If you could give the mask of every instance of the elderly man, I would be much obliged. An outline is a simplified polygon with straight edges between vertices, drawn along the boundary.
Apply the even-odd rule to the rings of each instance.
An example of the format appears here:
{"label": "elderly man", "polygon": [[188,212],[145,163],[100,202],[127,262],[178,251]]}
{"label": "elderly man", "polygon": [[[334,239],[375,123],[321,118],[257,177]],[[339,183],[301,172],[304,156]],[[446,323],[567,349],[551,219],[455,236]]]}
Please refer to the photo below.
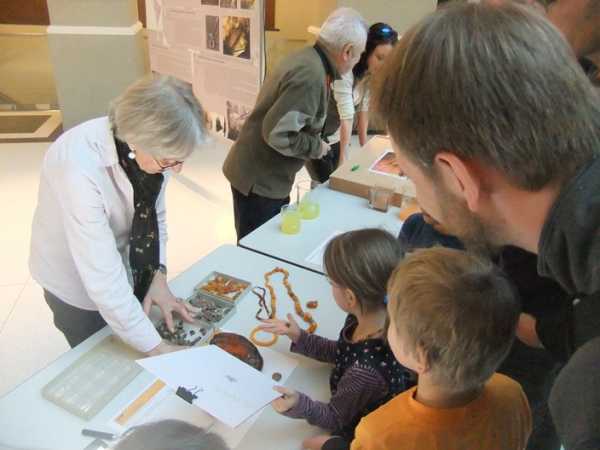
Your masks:
{"label": "elderly man", "polygon": [[[452,234],[456,235],[471,248],[488,251],[503,245],[514,245],[538,254],[538,273],[555,280],[573,296],[592,295],[600,290],[600,98],[573,58],[571,49],[560,34],[540,15],[527,8],[506,1],[442,8],[406,33],[376,81],[375,104],[386,120],[400,164],[405,172],[416,184],[419,203]],[[600,362],[600,341],[595,338],[576,353],[557,379],[551,401],[554,420],[566,448],[578,450],[600,448],[600,392],[598,373]],[[600,314],[594,314],[595,323],[600,325]]]}
{"label": "elderly man", "polygon": [[223,166],[223,171],[231,185],[233,197],[235,224],[238,240],[260,226],[278,213],[281,207],[289,202],[289,196],[296,174],[307,160],[322,158],[329,150],[329,145],[322,138],[326,121],[332,82],[341,75],[349,72],[358,60],[365,47],[367,31],[364,21],[357,12],[349,8],[340,8],[333,12],[324,22],[315,46],[306,48],[287,57],[264,83],[253,111],[245,123],[237,141],[232,147]]}

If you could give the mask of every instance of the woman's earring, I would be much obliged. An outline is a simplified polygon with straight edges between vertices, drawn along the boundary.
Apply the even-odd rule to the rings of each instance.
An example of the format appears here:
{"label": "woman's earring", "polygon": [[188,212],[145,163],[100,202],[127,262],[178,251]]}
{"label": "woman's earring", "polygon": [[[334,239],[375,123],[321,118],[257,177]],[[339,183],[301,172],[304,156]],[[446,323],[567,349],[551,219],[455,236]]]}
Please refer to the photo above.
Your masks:
{"label": "woman's earring", "polygon": [[135,151],[130,151],[128,154],[128,158],[132,160],[134,160],[136,157],[135,153],[133,152]]}

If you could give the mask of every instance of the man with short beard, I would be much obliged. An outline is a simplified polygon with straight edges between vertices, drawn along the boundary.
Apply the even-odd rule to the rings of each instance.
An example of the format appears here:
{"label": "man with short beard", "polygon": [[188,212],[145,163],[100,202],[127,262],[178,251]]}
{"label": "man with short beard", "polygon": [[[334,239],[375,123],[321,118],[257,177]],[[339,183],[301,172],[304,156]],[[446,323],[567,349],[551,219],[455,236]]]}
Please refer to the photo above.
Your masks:
{"label": "man with short beard", "polygon": [[[402,170],[416,184],[418,202],[452,234],[458,236],[468,247],[488,253],[501,246],[514,245],[537,254],[539,275],[552,278],[574,297],[592,295],[600,290],[600,98],[572,57],[572,50],[555,28],[531,9],[505,2],[486,3],[466,4],[440,9],[407,32],[375,81],[374,104],[385,119]],[[600,449],[600,339],[594,339],[578,351],[560,375],[554,387],[551,406],[555,423],[566,449]],[[593,313],[596,329],[600,329],[600,313]]]}

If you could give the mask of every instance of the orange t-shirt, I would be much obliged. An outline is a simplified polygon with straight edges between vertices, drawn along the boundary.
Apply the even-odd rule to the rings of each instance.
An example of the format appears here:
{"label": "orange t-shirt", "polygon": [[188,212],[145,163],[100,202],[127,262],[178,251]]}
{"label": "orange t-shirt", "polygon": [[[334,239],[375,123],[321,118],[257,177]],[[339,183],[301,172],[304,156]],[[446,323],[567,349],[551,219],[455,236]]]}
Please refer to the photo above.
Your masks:
{"label": "orange t-shirt", "polygon": [[357,428],[351,450],[524,450],[531,431],[531,414],[527,400],[519,384],[504,375],[495,374],[486,384],[482,393],[478,398],[467,405],[459,408],[439,409],[428,407],[415,400],[416,387],[404,392],[362,419]]}

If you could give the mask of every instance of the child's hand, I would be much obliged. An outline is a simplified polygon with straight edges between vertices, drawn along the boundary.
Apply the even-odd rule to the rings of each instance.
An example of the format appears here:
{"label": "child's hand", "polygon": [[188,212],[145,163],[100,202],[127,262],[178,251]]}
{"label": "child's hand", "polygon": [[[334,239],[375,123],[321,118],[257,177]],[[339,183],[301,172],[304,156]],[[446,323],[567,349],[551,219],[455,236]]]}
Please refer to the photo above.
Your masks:
{"label": "child's hand", "polygon": [[295,344],[300,338],[301,334],[301,330],[297,322],[296,322],[291,314],[288,314],[287,317],[288,321],[285,321],[276,319],[264,320],[262,324],[258,326],[263,331],[277,335],[287,335]]}
{"label": "child's hand", "polygon": [[284,413],[291,409],[297,404],[299,400],[299,396],[298,392],[279,386],[275,386],[273,389],[283,395],[271,402],[272,407],[279,413]]}

